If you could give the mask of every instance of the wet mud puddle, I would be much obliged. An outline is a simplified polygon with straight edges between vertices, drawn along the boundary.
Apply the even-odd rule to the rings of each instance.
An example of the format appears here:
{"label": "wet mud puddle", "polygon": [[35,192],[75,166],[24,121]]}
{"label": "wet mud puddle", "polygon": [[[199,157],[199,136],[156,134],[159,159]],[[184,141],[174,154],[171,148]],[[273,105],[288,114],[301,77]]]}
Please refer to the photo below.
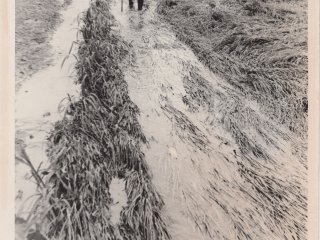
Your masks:
{"label": "wet mud puddle", "polygon": [[[120,222],[120,214],[123,208],[127,207],[127,196],[125,190],[125,181],[122,179],[117,178],[113,178],[109,187],[109,191],[113,201],[110,207],[110,213],[111,217],[110,220],[113,226],[118,226],[119,226]],[[116,232],[118,239],[122,239],[120,233]],[[115,227],[115,231],[119,231],[119,227]]]}
{"label": "wet mud puddle", "polygon": [[306,218],[306,173],[305,156],[298,153],[301,149],[293,144],[289,133],[264,116],[257,103],[248,99],[240,92],[217,77],[201,64],[189,48],[177,40],[169,26],[162,21],[156,13],[157,1],[146,1],[146,9],[142,11],[130,10],[126,0],[121,12],[121,1],[112,0],[111,11],[118,24],[114,29],[132,46],[132,56],[122,64],[125,78],[128,84],[130,97],[139,108],[141,112],[139,119],[140,123],[149,143],[144,152],[153,174],[153,182],[164,199],[165,205],[164,211],[169,232],[174,240],[213,239],[280,239],[290,236],[303,238],[305,231],[303,223]]}
{"label": "wet mud puddle", "polygon": [[[71,55],[75,53],[76,47],[71,48],[72,43],[77,40],[77,34],[79,26],[79,15],[89,7],[89,0],[72,1],[72,2],[62,13],[62,17],[63,21],[54,34],[50,43],[54,52],[53,57],[53,63],[48,67],[33,75],[32,78],[25,82],[16,94],[15,106],[16,146],[15,188],[16,196],[16,216],[21,218],[26,219],[33,203],[37,196],[35,196],[37,186],[31,175],[30,167],[23,163],[28,158],[36,170],[45,168],[48,165],[46,153],[47,144],[46,139],[55,122],[63,118],[63,108],[66,97],[75,98],[79,96],[80,88],[75,83],[75,71],[74,73],[75,58]],[[70,57],[66,58],[71,50]]]}

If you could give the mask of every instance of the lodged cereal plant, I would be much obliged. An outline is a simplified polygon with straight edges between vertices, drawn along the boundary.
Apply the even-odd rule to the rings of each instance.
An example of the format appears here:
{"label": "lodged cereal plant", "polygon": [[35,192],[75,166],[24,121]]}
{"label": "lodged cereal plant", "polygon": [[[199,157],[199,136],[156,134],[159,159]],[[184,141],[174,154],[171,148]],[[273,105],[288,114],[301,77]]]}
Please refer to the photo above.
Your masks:
{"label": "lodged cereal plant", "polygon": [[[70,99],[65,116],[61,121],[57,122],[49,138],[50,146],[48,153],[51,164],[45,181],[46,187],[42,201],[45,207],[43,214],[48,223],[46,233],[49,239],[88,240],[113,239],[146,239],[150,240],[163,239],[170,239],[161,211],[164,204],[162,199],[155,189],[151,181],[151,175],[140,147],[146,140],[137,119],[139,112],[137,106],[129,99],[127,86],[118,63],[126,56],[128,46],[112,30],[113,19],[109,12],[107,1],[103,0],[92,1],[82,20],[83,24],[81,31],[83,39],[79,44],[78,61],[76,66],[78,81],[82,88],[80,100],[76,101]],[[127,206],[121,211],[121,221],[119,226],[113,226],[110,220],[110,213],[109,208],[112,201],[109,191],[109,186],[113,177],[125,179],[125,190],[128,197]]]}
{"label": "lodged cereal plant", "polygon": [[266,115],[277,123],[287,127],[290,131],[305,139],[307,131],[307,114],[308,110],[307,87],[307,1],[303,0],[282,1],[270,0],[259,1],[255,0],[224,0],[220,1],[212,0],[189,1],[185,0],[164,0],[159,3],[158,11],[172,26],[178,38],[190,46],[201,61],[205,64],[215,73],[227,81],[249,99],[257,101]]}

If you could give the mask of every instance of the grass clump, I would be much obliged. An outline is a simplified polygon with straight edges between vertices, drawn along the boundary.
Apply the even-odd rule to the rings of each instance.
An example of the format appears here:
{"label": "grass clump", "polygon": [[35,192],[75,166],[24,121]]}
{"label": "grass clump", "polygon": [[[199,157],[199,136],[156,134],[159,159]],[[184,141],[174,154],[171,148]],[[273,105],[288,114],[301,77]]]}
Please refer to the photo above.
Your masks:
{"label": "grass clump", "polygon": [[[104,239],[171,239],[161,215],[161,210],[164,204],[161,197],[155,189],[151,181],[151,175],[139,145],[147,141],[136,118],[139,112],[137,106],[129,99],[127,86],[119,65],[127,53],[128,46],[111,29],[114,21],[109,11],[108,2],[104,0],[96,0],[91,3],[90,7],[84,15],[81,31],[84,40],[79,43],[77,68],[78,80],[82,88],[80,100],[76,101],[70,100],[64,119],[56,123],[55,127],[49,138],[50,146],[48,153],[51,164],[45,182],[47,187],[42,199],[49,208],[42,213],[48,223],[46,234],[51,239],[97,240]],[[119,226],[113,226],[110,220],[110,213],[109,208],[112,201],[109,191],[109,186],[113,177],[123,178],[126,182],[125,188],[128,198],[127,206],[121,211],[121,221]]]}
{"label": "grass clump", "polygon": [[307,96],[307,22],[306,1],[302,0],[286,1],[267,0],[263,1],[249,0],[225,0],[221,1],[207,0],[191,1],[183,0],[164,0],[159,3],[158,11],[168,22],[172,24],[178,38],[188,44],[203,63],[207,65],[210,69],[242,92],[245,96],[258,102],[265,113],[276,122],[285,126],[292,132],[306,138],[308,105]]}
{"label": "grass clump", "polygon": [[[229,151],[233,151],[236,167],[232,170],[226,168],[219,171],[212,178],[208,177],[211,181],[220,181],[220,183],[210,184],[208,192],[212,198],[229,218],[239,239],[285,239],[289,237],[293,239],[305,239],[307,234],[306,225],[307,221],[306,174],[307,167],[306,144],[298,139],[292,139],[292,134],[289,130],[263,115],[255,103],[249,102],[236,90],[226,84],[220,83],[215,85],[202,75],[200,69],[191,65],[185,64],[183,83],[185,94],[182,99],[190,112],[197,114],[205,114],[203,118],[206,125],[206,130],[212,131],[212,133],[221,143],[211,150],[211,152],[219,150],[223,144],[226,148],[230,147]],[[228,192],[231,196],[238,195],[229,193],[238,189],[245,195],[245,200],[251,206],[244,209],[240,201],[234,205],[223,198],[223,192]],[[235,175],[239,174],[237,179],[229,182],[239,184],[238,187],[222,186],[221,180],[221,175],[231,173]],[[221,238],[232,239],[227,231],[221,233]],[[232,158],[227,157],[225,149],[220,152],[225,158],[227,164]],[[296,179],[290,180],[284,176],[287,172]],[[209,229],[214,231],[221,227],[217,224]],[[260,230],[254,230],[256,226]],[[211,225],[215,224],[213,219]],[[296,172],[292,172],[293,167]],[[208,237],[212,237],[209,232]],[[290,141],[298,141],[293,143]]]}

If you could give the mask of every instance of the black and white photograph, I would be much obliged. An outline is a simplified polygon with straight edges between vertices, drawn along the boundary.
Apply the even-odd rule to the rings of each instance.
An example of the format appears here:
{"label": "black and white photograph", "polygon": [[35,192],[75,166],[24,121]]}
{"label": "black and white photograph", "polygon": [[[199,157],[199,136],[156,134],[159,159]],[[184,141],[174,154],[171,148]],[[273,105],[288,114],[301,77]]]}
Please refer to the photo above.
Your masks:
{"label": "black and white photograph", "polygon": [[309,55],[310,49],[308,34],[309,0],[14,0],[14,66],[13,135],[14,155],[11,160],[13,167],[14,208],[12,213],[15,240],[313,240],[308,229],[310,225],[310,137],[310,114],[318,114],[310,109]]}

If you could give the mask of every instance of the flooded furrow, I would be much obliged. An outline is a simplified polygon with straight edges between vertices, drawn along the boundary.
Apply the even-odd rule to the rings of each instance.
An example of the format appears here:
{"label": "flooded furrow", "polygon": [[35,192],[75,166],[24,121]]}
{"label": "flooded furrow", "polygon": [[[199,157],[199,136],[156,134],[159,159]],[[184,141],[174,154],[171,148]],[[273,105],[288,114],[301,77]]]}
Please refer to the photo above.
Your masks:
{"label": "flooded furrow", "polygon": [[75,83],[75,73],[74,69],[76,60],[75,55],[77,47],[75,46],[78,39],[79,20],[82,12],[88,8],[89,4],[89,0],[82,0],[78,1],[73,1],[62,13],[62,17],[63,21],[54,34],[50,43],[53,50],[53,60],[51,65],[35,74],[29,80],[24,83],[16,94],[15,110],[16,142],[16,166],[15,170],[16,202],[16,216],[22,218],[27,218],[34,201],[37,197],[37,185],[32,176],[30,166],[24,162],[30,160],[35,170],[44,169],[48,166],[46,151],[47,147],[47,138],[48,134],[52,129],[54,123],[62,118],[66,98],[77,98],[80,91],[79,87]]}
{"label": "flooded furrow", "polygon": [[131,43],[132,49],[131,58],[122,64],[128,86],[130,98],[140,109],[140,123],[149,143],[144,150],[147,162],[153,172],[153,182],[165,201],[165,214],[168,218],[167,223],[172,239],[274,239],[295,238],[306,239],[306,166],[305,145],[295,136],[275,124],[262,113],[258,103],[245,97],[242,93],[217,77],[201,64],[190,49],[177,40],[170,28],[156,14],[157,1],[147,1],[146,9],[140,12],[129,8],[124,0],[124,10],[121,12],[121,1],[112,1],[111,12],[119,23],[115,28],[127,42]]}

